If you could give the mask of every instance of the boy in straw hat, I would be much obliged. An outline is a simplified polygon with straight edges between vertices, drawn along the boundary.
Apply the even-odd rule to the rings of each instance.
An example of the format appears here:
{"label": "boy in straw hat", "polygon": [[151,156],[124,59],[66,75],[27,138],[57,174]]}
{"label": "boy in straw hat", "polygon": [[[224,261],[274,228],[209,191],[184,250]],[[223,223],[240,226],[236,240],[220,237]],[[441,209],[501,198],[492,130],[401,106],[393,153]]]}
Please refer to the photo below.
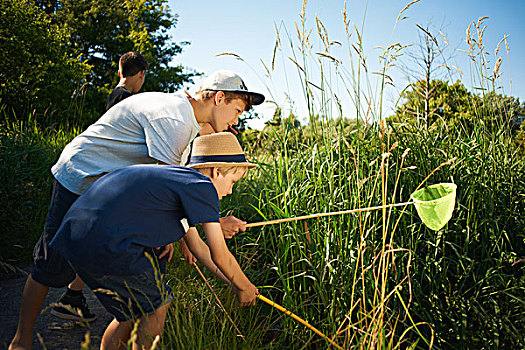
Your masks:
{"label": "boy in straw hat", "polygon": [[[73,268],[95,293],[106,309],[115,316],[103,335],[101,349],[114,349],[127,342],[136,319],[140,319],[138,336],[133,346],[149,348],[155,337],[162,334],[166,313],[172,297],[172,291],[152,264],[156,258],[148,259],[147,254],[154,256],[155,248],[166,245],[183,238],[193,254],[206,268],[227,284],[231,283],[241,305],[253,305],[258,291],[245,275],[226,245],[219,221],[219,200],[232,192],[233,185],[245,175],[246,171],[256,165],[247,162],[243,151],[235,136],[227,132],[201,136],[195,140],[188,167],[164,165],[137,165],[114,171],[96,182],[76,200],[67,213],[50,246],[68,260]],[[195,227],[196,223],[202,225],[209,245],[204,244]],[[179,221],[185,217],[191,228],[186,232]],[[162,273],[165,268],[164,257],[159,264]]]}
{"label": "boy in straw hat", "polygon": [[[50,287],[68,287],[59,302],[72,307],[55,307],[51,313],[60,317],[87,322],[96,319],[89,310],[82,292],[83,282],[70,267],[67,260],[48,247],[69,207],[95,180],[112,171],[135,164],[180,164],[184,150],[205,125],[212,132],[220,132],[237,123],[240,113],[264,101],[264,95],[249,90],[238,75],[230,71],[217,71],[205,79],[194,98],[183,91],[172,93],[148,92],[133,95],[112,107],[96,122],[66,146],[56,164],[52,167],[53,181],[50,205],[42,234],[34,249],[34,264],[23,291],[17,330],[9,349],[30,349],[33,342],[33,326]],[[225,235],[230,236],[244,228],[243,221],[231,216],[228,220],[220,219]],[[168,244],[166,253],[171,254],[174,248]]]}

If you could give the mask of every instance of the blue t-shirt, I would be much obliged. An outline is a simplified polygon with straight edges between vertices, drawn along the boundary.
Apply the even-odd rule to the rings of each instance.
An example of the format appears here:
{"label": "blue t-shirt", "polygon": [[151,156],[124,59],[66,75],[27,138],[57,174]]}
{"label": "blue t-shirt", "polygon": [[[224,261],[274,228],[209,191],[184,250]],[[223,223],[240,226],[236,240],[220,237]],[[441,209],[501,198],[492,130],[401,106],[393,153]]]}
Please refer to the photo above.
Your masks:
{"label": "blue t-shirt", "polygon": [[91,185],[74,203],[65,216],[59,229],[50,246],[74,265],[95,273],[124,275],[141,273],[151,267],[149,260],[145,257],[144,252],[179,240],[185,232],[180,220],[186,217],[190,226],[200,223],[219,222],[219,202],[218,195],[210,179],[194,169],[167,165],[137,165],[120,169],[104,176]]}

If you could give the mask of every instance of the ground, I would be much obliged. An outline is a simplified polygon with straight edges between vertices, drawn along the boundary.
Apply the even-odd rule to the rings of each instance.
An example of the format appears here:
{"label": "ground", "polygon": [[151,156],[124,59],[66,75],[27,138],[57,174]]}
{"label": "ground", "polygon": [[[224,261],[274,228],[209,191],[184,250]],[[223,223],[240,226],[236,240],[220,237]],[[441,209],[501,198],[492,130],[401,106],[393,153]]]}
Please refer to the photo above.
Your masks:
{"label": "ground", "polygon": [[[44,349],[73,349],[77,350],[81,348],[81,344],[85,339],[86,332],[90,332],[90,349],[98,349],[100,345],[100,340],[104,330],[113,317],[107,312],[88,288],[85,288],[84,293],[91,311],[96,314],[97,319],[87,327],[81,325],[74,322],[60,319],[50,314],[49,310],[43,312],[38,318],[35,327],[33,349],[37,350]],[[0,275],[0,349],[7,349],[9,343],[16,331],[21,295],[26,281],[28,268],[15,273]],[[43,307],[43,311],[46,306],[56,301],[65,289],[59,289],[51,288]],[[39,333],[45,345],[41,345],[37,335]]]}

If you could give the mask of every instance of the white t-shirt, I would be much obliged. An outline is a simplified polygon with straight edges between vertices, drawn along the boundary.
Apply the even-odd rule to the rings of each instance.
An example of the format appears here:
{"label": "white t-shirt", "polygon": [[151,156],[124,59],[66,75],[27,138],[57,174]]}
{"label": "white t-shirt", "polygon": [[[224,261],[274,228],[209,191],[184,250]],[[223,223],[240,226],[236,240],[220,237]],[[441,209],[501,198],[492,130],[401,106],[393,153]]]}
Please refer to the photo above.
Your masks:
{"label": "white t-shirt", "polygon": [[73,193],[80,194],[95,180],[106,173],[128,166],[136,164],[148,164],[160,162],[179,165],[181,161],[182,154],[201,129],[195,117],[192,107],[183,91],[175,93],[147,92],[134,95],[120,102],[107,111],[97,122],[93,124],[65,147],[58,161],[51,169],[53,175],[61,184]]}

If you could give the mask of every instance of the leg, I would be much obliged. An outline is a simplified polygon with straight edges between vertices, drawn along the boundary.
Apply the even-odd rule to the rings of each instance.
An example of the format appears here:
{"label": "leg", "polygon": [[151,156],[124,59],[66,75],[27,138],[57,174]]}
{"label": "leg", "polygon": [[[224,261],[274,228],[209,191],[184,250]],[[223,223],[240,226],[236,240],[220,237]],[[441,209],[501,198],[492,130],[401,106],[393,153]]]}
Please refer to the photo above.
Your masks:
{"label": "leg", "polygon": [[10,349],[30,349],[33,341],[33,328],[37,317],[50,287],[63,287],[72,281],[74,277],[74,273],[67,262],[59,255],[54,253],[49,247],[49,243],[53,238],[60,225],[63,218],[68,209],[78,196],[66,189],[54,179],[51,192],[50,203],[42,234],[33,251],[34,264],[31,274],[28,278],[22,295],[18,326],[16,333],[10,345]]}
{"label": "leg", "polygon": [[76,275],[75,280],[68,285],[68,288],[75,291],[80,291],[83,289],[84,283],[78,275]]}
{"label": "leg", "polygon": [[35,322],[49,289],[50,288],[34,280],[30,275],[26,282],[22,296],[21,305],[17,330],[9,348],[10,350],[19,349],[31,349],[33,341],[33,329]]}
{"label": "leg", "polygon": [[111,350],[126,349],[126,345],[129,339],[131,331],[133,327],[133,321],[128,321],[120,322],[113,318],[113,320],[106,329],[102,338],[100,350]]}
{"label": "leg", "polygon": [[166,316],[170,303],[168,302],[157,309],[154,313],[147,315],[141,317],[138,331],[138,336],[137,340],[133,344],[133,349],[149,349],[157,336],[161,337],[163,330]]}
{"label": "leg", "polygon": [[90,311],[86,300],[82,292],[82,290],[84,283],[78,275],[75,275],[74,279],[68,286],[65,293],[57,300],[58,305],[54,306],[51,312],[51,314],[60,318],[65,319],[83,322],[93,322],[97,317]]}

